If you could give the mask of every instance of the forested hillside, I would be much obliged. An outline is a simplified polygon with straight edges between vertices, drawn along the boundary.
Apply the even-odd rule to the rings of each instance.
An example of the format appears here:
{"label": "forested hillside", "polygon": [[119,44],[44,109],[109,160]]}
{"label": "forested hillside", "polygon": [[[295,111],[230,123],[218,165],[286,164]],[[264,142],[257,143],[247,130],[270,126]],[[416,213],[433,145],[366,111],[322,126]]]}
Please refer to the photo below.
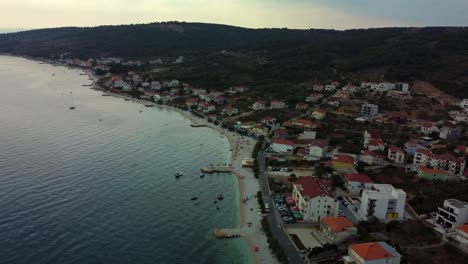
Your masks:
{"label": "forested hillside", "polygon": [[187,58],[186,63],[175,66],[165,75],[191,80],[202,85],[252,84],[266,90],[273,89],[282,84],[314,80],[346,79],[393,80],[405,81],[420,80],[428,81],[447,92],[458,97],[466,97],[468,84],[468,28],[391,28],[341,31],[327,30],[253,29],[211,24],[173,22],[140,25],[106,26],[91,28],[63,28],[36,30],[17,33],[0,34],[0,53],[6,53],[39,57],[55,57],[64,52],[71,52],[73,56],[81,58],[105,56],[118,56],[130,59],[147,59],[183,56]]}

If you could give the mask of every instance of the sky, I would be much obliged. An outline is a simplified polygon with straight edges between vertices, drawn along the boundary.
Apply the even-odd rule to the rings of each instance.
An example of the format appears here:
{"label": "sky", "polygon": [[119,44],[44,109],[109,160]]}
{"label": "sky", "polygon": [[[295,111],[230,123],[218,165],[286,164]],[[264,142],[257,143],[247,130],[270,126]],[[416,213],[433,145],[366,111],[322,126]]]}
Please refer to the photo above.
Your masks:
{"label": "sky", "polygon": [[226,24],[254,28],[268,28],[277,27],[298,28],[302,29],[311,28],[341,29],[387,27],[398,26],[468,26],[468,0],[0,0],[0,30],[43,28],[69,26],[88,26],[143,23],[170,21],[200,22]]}

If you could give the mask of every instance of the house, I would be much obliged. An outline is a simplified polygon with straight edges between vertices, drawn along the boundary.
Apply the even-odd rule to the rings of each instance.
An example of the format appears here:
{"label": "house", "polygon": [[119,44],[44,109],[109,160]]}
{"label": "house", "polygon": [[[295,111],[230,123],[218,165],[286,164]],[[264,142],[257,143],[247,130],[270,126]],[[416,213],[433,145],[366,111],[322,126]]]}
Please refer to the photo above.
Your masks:
{"label": "house", "polygon": [[461,133],[461,129],[452,125],[445,125],[440,129],[439,138],[444,139],[450,141],[456,140],[460,137]]}
{"label": "house", "polygon": [[365,147],[367,150],[372,151],[384,151],[385,149],[385,144],[383,140],[379,138],[371,138],[368,143]]}
{"label": "house", "polygon": [[395,146],[390,146],[388,149],[388,154],[387,156],[389,160],[394,162],[395,163],[400,163],[400,164],[405,162],[405,154],[402,149]]}
{"label": "house", "polygon": [[253,127],[252,127],[251,131],[258,136],[259,135],[267,136],[268,134],[268,130],[269,132],[268,128],[260,124],[261,125],[257,125]]}
{"label": "house", "polygon": [[309,160],[319,160],[323,157],[324,153],[324,151],[322,147],[321,146],[313,145],[309,145],[307,148],[307,155],[306,159]]}
{"label": "house", "polygon": [[374,182],[367,175],[363,174],[345,174],[344,177],[345,181],[345,185],[348,190],[349,195],[354,195],[361,194],[363,190],[372,188],[371,187]]}
{"label": "house", "polygon": [[314,84],[313,87],[313,91],[318,92],[322,92],[324,90],[324,86],[320,84]]}
{"label": "house", "polygon": [[337,86],[332,84],[328,85],[325,86],[325,91],[328,92],[332,92],[336,90]]}
{"label": "house", "polygon": [[305,148],[298,148],[297,151],[297,156],[304,157],[305,155]]}
{"label": "house", "polygon": [[363,115],[373,117],[371,116],[376,116],[378,113],[378,105],[372,104],[367,104],[369,103],[361,105],[360,113]]}
{"label": "house", "polygon": [[333,169],[344,169],[353,168],[354,166],[355,158],[349,155],[347,155],[338,154],[333,156],[332,161],[331,159]]}
{"label": "house", "polygon": [[271,100],[271,106],[270,104],[271,109],[281,109],[285,108],[285,103],[282,101],[277,100],[273,100],[272,102]]}
{"label": "house", "polygon": [[304,220],[318,222],[323,218],[330,217],[338,216],[339,203],[332,193],[331,188],[331,184],[327,181],[316,179],[310,176],[305,176],[293,182],[293,194],[292,196],[303,217]]}
{"label": "house", "polygon": [[460,103],[460,107],[466,110],[468,110],[468,99],[463,99]]}
{"label": "house", "polygon": [[272,117],[266,117],[262,119],[261,122],[263,124],[270,126],[272,126],[276,124],[278,120],[276,119],[278,118]]}
{"label": "house", "polygon": [[442,226],[448,230],[446,231],[453,231],[457,227],[464,225],[468,222],[468,203],[460,201],[456,199],[448,199],[444,201],[443,207],[438,207],[435,221]]}
{"label": "house", "polygon": [[323,99],[323,94],[315,93],[312,94],[308,97],[306,98],[306,102],[318,102],[322,97]]}
{"label": "house", "polygon": [[436,180],[447,181],[449,176],[448,171],[429,168],[425,166],[419,166],[418,168],[417,175],[420,179],[421,178],[429,180]]}
{"label": "house", "polygon": [[326,114],[325,110],[317,108],[317,109],[314,110],[312,114],[312,117],[317,120],[320,120],[324,118]]}
{"label": "house", "polygon": [[425,135],[429,135],[433,133],[437,133],[439,132],[439,128],[432,123],[427,122],[421,125],[421,133]]}
{"label": "house", "polygon": [[359,155],[359,161],[364,163],[368,165],[372,165],[376,163],[378,160],[382,160],[381,155],[378,154],[374,151],[363,151],[361,155]]}
{"label": "house", "polygon": [[328,100],[327,105],[335,107],[340,107],[341,103],[340,101],[336,100],[334,101],[329,101]]}
{"label": "house", "polygon": [[191,98],[186,101],[186,106],[190,107],[195,106],[197,106],[199,104],[198,100],[194,98]]}
{"label": "house", "polygon": [[384,242],[370,242],[366,243],[349,245],[348,250],[348,256],[344,256],[344,263],[349,264],[353,263],[356,264],[400,264],[402,256],[391,246]]}
{"label": "house", "polygon": [[430,150],[426,149],[418,148],[420,149],[416,149],[415,154],[414,152],[413,164],[418,165],[424,165],[428,164],[429,158],[432,154],[432,153]]}
{"label": "house", "polygon": [[216,103],[219,104],[223,104],[225,100],[225,98],[221,95],[217,95],[219,96],[213,96],[211,97],[211,101]]}
{"label": "house", "polygon": [[296,110],[300,111],[301,110],[307,110],[309,106],[309,104],[305,103],[299,103],[297,104],[296,105]]}
{"label": "house", "polygon": [[299,140],[315,140],[316,138],[316,134],[318,134],[314,131],[304,131],[304,132],[300,134],[297,138]]}
{"label": "house", "polygon": [[464,224],[466,225],[459,226],[457,227],[456,232],[455,240],[459,242],[461,247],[466,250],[468,250],[468,224]]}
{"label": "house", "polygon": [[333,244],[338,244],[347,241],[351,237],[357,236],[357,229],[347,218],[343,217],[329,217],[323,218],[320,222],[320,231],[324,234],[325,238],[329,240]]}
{"label": "house", "polygon": [[265,108],[266,107],[266,103],[263,101],[256,101],[252,106],[253,109],[256,110],[260,110]]}
{"label": "house", "polygon": [[396,90],[401,92],[406,93],[409,91],[409,84],[407,83],[395,83],[394,88]]}
{"label": "house", "polygon": [[236,115],[239,113],[238,109],[233,107],[229,105],[227,106],[223,109],[223,112],[224,114],[229,116]]}
{"label": "house", "polygon": [[360,90],[360,88],[356,86],[351,84],[348,84],[342,88],[343,91],[354,92],[356,92]]}
{"label": "house", "polygon": [[454,157],[453,155],[449,154],[443,154],[439,155],[435,154],[430,154],[427,159],[427,163],[428,167],[434,168],[437,169],[446,170],[451,173],[454,174],[459,175],[463,175],[465,169],[466,163],[464,157]]}
{"label": "house", "polygon": [[468,153],[468,147],[467,147],[464,145],[461,145],[457,146],[455,150],[453,151],[458,154],[467,155]]}
{"label": "house", "polygon": [[201,94],[205,94],[207,93],[206,89],[196,88],[194,89],[192,89],[192,94],[196,96],[199,96]]}
{"label": "house", "polygon": [[276,138],[272,140],[271,149],[273,152],[282,153],[290,152],[294,150],[294,143],[293,141],[281,138]]}
{"label": "house", "polygon": [[296,119],[289,122],[285,122],[284,126],[288,126],[300,128],[305,129],[315,128],[316,126],[317,125],[313,122],[309,120],[301,119]]}
{"label": "house", "polygon": [[412,141],[409,141],[404,144],[403,149],[406,153],[410,155],[414,155],[417,149],[426,149],[425,147],[421,145],[416,142]]}
{"label": "house", "polygon": [[284,129],[278,129],[273,132],[273,138],[280,138],[285,139],[289,137],[289,135],[288,130]]}
{"label": "house", "polygon": [[203,113],[208,113],[212,112],[216,110],[216,107],[212,104],[208,102],[202,102],[198,104],[198,109],[199,111],[203,111]]}
{"label": "house", "polygon": [[361,198],[361,203],[360,210],[365,213],[366,217],[370,217],[373,216],[381,220],[403,219],[404,214],[404,210],[406,198],[406,194],[403,190],[394,188],[391,184],[373,184],[370,189],[363,190]]}

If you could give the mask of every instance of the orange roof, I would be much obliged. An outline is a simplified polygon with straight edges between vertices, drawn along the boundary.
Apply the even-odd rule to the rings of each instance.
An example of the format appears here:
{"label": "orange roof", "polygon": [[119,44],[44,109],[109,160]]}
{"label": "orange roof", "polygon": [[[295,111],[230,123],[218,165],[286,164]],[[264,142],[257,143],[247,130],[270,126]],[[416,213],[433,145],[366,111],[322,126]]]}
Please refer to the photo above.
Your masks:
{"label": "orange roof", "polygon": [[272,143],[277,144],[287,145],[294,146],[294,142],[290,140],[278,138],[275,139],[274,140],[273,138]]}
{"label": "orange roof", "polygon": [[379,243],[375,242],[369,242],[371,243],[354,244],[350,246],[351,249],[364,260],[371,260],[382,259],[384,258],[393,256],[393,255],[382,247]]}
{"label": "orange roof", "polygon": [[390,152],[396,152],[403,153],[403,150],[401,148],[394,146],[390,146],[389,149]]}
{"label": "orange roof", "polygon": [[311,199],[323,194],[333,197],[333,195],[331,192],[331,187],[330,183],[324,180],[314,179],[313,177],[309,176],[305,176],[293,182],[294,185],[299,185],[301,186],[300,191],[301,195],[309,197]]}
{"label": "orange roof", "polygon": [[424,173],[439,174],[447,174],[447,171],[436,169],[429,168],[425,166],[421,166],[419,167]]}
{"label": "orange roof", "polygon": [[373,182],[367,175],[363,174],[345,174],[344,176],[347,181],[354,182],[370,183],[374,183]]}
{"label": "orange roof", "polygon": [[456,228],[466,233],[468,233],[468,224],[463,225]]}
{"label": "orange roof", "polygon": [[322,222],[329,227],[334,232],[340,232],[345,230],[350,227],[353,227],[353,225],[347,218],[343,217],[330,217],[328,218],[324,218],[323,217]]}

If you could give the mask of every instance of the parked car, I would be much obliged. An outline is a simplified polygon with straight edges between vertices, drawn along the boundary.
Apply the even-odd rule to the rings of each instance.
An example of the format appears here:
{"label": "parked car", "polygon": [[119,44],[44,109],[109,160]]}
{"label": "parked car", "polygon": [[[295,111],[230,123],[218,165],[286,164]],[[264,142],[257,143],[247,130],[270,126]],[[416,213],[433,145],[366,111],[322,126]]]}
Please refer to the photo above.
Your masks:
{"label": "parked car", "polygon": [[341,200],[339,201],[343,200],[343,197],[342,196],[337,196],[337,200]]}
{"label": "parked car", "polygon": [[338,215],[340,216],[344,215],[344,211],[341,209],[338,210]]}
{"label": "parked car", "polygon": [[342,201],[343,206],[346,207],[348,206],[348,203],[346,201]]}

